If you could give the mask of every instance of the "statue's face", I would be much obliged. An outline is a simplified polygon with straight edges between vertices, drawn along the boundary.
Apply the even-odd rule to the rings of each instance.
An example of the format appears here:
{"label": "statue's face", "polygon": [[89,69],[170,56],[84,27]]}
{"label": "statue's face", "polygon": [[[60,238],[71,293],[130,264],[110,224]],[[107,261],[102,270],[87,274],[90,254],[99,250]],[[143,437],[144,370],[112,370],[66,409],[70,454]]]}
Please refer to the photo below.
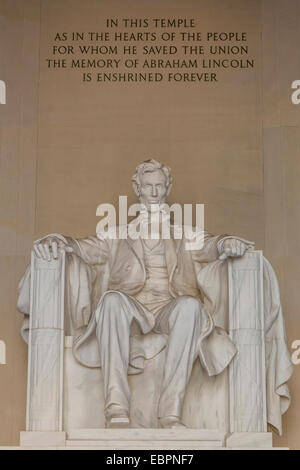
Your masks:
{"label": "statue's face", "polygon": [[161,204],[166,201],[167,193],[166,176],[162,170],[158,169],[158,170],[151,172],[147,172],[142,175],[139,188],[139,195],[140,203],[146,206],[147,209],[150,210],[152,204]]}

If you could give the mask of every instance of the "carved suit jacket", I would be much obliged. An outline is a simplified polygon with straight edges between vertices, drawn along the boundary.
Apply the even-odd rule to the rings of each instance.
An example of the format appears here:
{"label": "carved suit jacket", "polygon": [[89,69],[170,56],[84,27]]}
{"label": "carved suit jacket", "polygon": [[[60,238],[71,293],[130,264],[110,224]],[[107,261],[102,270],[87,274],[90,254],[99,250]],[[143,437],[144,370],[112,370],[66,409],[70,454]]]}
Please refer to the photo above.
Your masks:
{"label": "carved suit jacket", "polygon": [[[73,248],[74,253],[89,265],[98,267],[102,280],[100,289],[102,293],[108,290],[118,290],[133,296],[143,289],[146,279],[146,275],[142,242],[140,238],[134,239],[130,238],[124,239],[110,239],[101,235],[80,239],[75,239],[68,237],[64,237],[65,241]],[[176,239],[172,237],[164,240],[166,261],[169,278],[169,287],[171,295],[175,297],[186,295],[201,297],[197,280],[197,273],[203,264],[218,260],[220,243],[227,235],[213,236],[206,232],[202,233],[203,241],[203,248],[196,250],[187,250],[185,245],[193,240],[185,238]]]}
{"label": "carved suit jacket", "polygon": [[[99,350],[96,335],[96,311],[97,304],[105,292],[111,290],[116,290],[128,295],[133,296],[143,289],[146,279],[146,275],[142,242],[140,238],[134,239],[129,237],[125,239],[117,238],[112,239],[103,234],[80,239],[76,239],[56,234],[51,234],[38,241],[54,236],[63,240],[73,249],[73,253],[68,254],[66,274],[66,295],[67,315],[72,327],[72,332],[66,333],[73,335],[73,354],[79,362],[88,367],[100,367]],[[169,278],[169,287],[171,295],[175,298],[179,296],[188,295],[202,299],[200,285],[197,281],[197,276],[203,266],[218,259],[221,243],[227,236],[213,236],[206,232],[202,232],[203,245],[201,249],[186,249],[186,243],[194,243],[196,238],[174,238],[175,227],[171,227],[171,239],[164,239],[166,261]],[[201,355],[207,371],[210,375],[218,374],[226,367],[237,350],[223,328],[216,329],[211,315],[206,311],[207,323],[206,330],[200,340]],[[150,335],[133,335],[131,343],[131,354],[130,363],[132,367],[131,373],[139,373],[143,368],[140,364],[140,359],[150,359],[160,352],[166,345],[166,338],[158,334],[150,333]],[[28,270],[20,284],[19,310],[24,312],[28,311],[29,299],[29,289],[25,287],[30,285],[29,278],[30,272]],[[145,316],[146,322],[148,332],[152,330],[151,319]],[[22,331],[25,339],[29,325],[25,321]]]}
{"label": "carved suit jacket", "polygon": [[[75,328],[73,346],[73,354],[79,362],[90,367],[100,367],[99,352],[96,335],[96,307],[99,300],[106,291],[117,290],[134,297],[144,287],[146,279],[143,246],[140,238],[113,239],[101,234],[97,235],[81,239],[59,236],[72,247],[74,255],[68,256],[68,280],[69,292],[68,297],[72,302],[68,309],[73,314],[73,324]],[[175,298],[179,296],[188,295],[202,299],[200,287],[197,281],[197,274],[201,271],[202,266],[217,260],[219,256],[220,245],[227,235],[213,236],[206,232],[202,233],[202,248],[194,249],[188,249],[186,244],[195,242],[196,234],[193,239],[189,237],[175,238],[174,234],[176,227],[171,227],[171,238],[164,240],[166,261],[169,279],[169,286],[170,294]],[[199,351],[208,374],[213,375],[220,373],[228,364],[236,352],[235,347],[224,330],[219,328],[215,329],[212,317],[206,311],[207,325],[199,342]],[[166,338],[161,334],[150,333],[150,335],[138,335],[134,334],[131,338],[130,363],[129,373],[138,373],[142,371],[141,359],[150,359],[160,352],[166,345]],[[95,273],[93,278],[89,280],[89,289],[81,289],[82,284],[89,276],[79,259]],[[94,299],[94,303],[87,309],[88,301],[84,294],[88,290]],[[77,293],[83,290],[83,296]],[[150,317],[146,323],[151,324]]]}

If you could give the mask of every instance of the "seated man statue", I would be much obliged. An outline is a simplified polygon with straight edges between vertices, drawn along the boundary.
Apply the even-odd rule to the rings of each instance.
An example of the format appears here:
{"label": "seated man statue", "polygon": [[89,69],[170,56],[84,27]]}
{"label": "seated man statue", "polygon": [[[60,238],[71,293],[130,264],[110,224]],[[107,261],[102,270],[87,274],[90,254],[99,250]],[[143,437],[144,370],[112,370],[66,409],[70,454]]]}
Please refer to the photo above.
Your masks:
{"label": "seated man statue", "polygon": [[[81,317],[77,322],[73,351],[76,359],[89,367],[101,367],[104,381],[106,427],[130,427],[130,391],[128,381],[129,368],[139,370],[139,353],[130,340],[134,337],[143,337],[149,333],[167,339],[146,357],[152,357],[165,347],[165,362],[158,409],[159,425],[164,428],[185,427],[182,421],[182,410],[186,388],[190,378],[194,362],[198,358],[209,376],[216,375],[224,370],[236,353],[236,348],[225,331],[215,327],[212,317],[203,304],[198,279],[198,274],[202,265],[228,257],[241,257],[254,244],[241,238],[229,235],[213,236],[204,231],[202,248],[186,249],[185,233],[181,238],[174,236],[174,225],[172,225],[170,239],[159,236],[154,239],[141,236],[131,237],[128,230],[128,237],[120,236],[110,237],[107,232],[81,239],[75,239],[57,234],[48,235],[34,243],[34,252],[37,257],[49,260],[57,258],[59,250],[66,250],[73,278],[67,273],[67,282],[73,282],[69,300],[71,308],[78,307],[78,292],[87,297],[93,289],[95,302],[90,309],[81,308]],[[148,224],[148,214],[157,206],[162,213],[171,188],[172,180],[169,168],[153,159],[139,164],[132,179],[134,189],[144,210],[126,227]],[[88,271],[82,270],[82,262]]]}

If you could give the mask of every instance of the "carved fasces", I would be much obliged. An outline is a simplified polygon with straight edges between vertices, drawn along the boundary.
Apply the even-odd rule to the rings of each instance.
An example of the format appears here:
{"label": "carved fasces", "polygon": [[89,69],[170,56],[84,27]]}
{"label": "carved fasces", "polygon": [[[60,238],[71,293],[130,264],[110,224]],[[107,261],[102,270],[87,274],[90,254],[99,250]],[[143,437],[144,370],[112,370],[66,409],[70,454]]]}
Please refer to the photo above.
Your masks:
{"label": "carved fasces", "polygon": [[238,352],[229,366],[230,388],[230,432],[267,432],[266,405],[266,382],[265,359],[264,319],[263,300],[263,257],[261,251],[252,251],[246,253],[243,257],[228,261],[229,303],[229,329],[230,335],[237,348]]}
{"label": "carved fasces", "polygon": [[63,373],[64,329],[64,295],[65,273],[65,252],[60,252],[57,259],[49,261],[39,258],[32,251],[31,266],[30,320],[28,368],[27,403],[27,410],[26,427],[27,431],[61,431],[63,426],[62,419]]}

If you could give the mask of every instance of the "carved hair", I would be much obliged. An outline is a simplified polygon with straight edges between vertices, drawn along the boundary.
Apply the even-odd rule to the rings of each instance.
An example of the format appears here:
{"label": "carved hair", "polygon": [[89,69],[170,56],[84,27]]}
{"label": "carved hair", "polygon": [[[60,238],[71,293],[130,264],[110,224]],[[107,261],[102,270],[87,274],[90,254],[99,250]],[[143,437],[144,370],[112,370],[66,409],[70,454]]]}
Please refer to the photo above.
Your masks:
{"label": "carved hair", "polygon": [[172,179],[171,172],[170,168],[159,162],[154,159],[150,159],[141,163],[136,167],[136,171],[132,178],[133,187],[137,195],[139,195],[139,187],[141,183],[141,178],[144,173],[153,172],[159,170],[163,171],[165,175],[166,179],[167,192],[169,193],[172,183]]}

